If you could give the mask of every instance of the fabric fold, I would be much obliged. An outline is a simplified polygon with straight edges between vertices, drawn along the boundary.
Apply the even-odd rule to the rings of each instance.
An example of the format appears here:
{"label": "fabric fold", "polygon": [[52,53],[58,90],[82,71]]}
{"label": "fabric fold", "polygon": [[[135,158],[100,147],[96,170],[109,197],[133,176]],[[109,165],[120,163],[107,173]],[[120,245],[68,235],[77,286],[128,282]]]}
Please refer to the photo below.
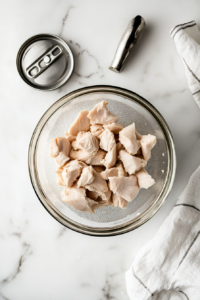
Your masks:
{"label": "fabric fold", "polygon": [[199,107],[200,107],[200,33],[197,26],[195,20],[190,22],[175,26],[170,32],[171,37],[173,38],[177,51],[181,57],[185,68],[185,72],[188,82],[189,87],[192,94]]}

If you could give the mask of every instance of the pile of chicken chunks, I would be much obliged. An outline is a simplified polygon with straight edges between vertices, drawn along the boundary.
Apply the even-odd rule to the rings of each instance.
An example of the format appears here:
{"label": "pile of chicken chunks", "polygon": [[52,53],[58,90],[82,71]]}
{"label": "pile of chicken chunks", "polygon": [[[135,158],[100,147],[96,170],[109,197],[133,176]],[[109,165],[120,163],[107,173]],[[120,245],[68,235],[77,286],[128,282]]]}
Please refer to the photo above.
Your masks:
{"label": "pile of chicken chunks", "polygon": [[119,117],[112,114],[106,107],[107,101],[102,101],[95,106],[90,112],[86,110],[80,112],[77,118],[71,126],[65,137],[59,137],[52,140],[50,149],[51,157],[55,158],[57,168],[56,175],[58,184],[65,187],[61,194],[63,201],[78,210],[90,213],[94,213],[99,207],[112,205],[115,207],[125,208],[137,195],[141,187],[147,189],[155,183],[154,179],[150,176],[144,168],[151,157],[151,151],[156,143],[156,137],[152,135],[141,135],[136,131],[134,123],[124,128],[122,124],[117,123]]}

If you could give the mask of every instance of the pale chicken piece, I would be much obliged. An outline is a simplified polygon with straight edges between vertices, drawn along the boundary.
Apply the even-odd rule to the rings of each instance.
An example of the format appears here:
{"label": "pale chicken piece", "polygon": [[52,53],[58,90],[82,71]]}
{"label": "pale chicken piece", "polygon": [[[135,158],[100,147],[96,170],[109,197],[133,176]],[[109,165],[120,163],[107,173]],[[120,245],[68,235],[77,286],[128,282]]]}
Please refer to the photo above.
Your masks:
{"label": "pale chicken piece", "polygon": [[57,183],[62,186],[65,186],[65,184],[63,180],[62,175],[63,168],[61,167],[62,168],[58,168],[56,171],[56,175]]}
{"label": "pale chicken piece", "polygon": [[98,203],[99,202],[92,199],[86,197],[86,201],[87,200],[90,207],[93,213],[94,211],[94,210],[98,209],[101,205]]}
{"label": "pale chicken piece", "polygon": [[59,148],[59,153],[55,158],[57,166],[59,167],[63,166],[66,162],[70,160],[70,157],[69,157],[71,146],[69,141],[64,137],[59,137],[55,140],[57,140],[58,150]]}
{"label": "pale chicken piece", "polygon": [[95,125],[91,125],[90,129],[93,135],[99,139],[99,137],[101,134],[102,132],[103,134],[104,129],[102,125],[98,124],[93,124]]}
{"label": "pale chicken piece", "polygon": [[100,207],[106,207],[112,205],[112,201],[110,196],[110,198],[106,200],[102,200],[101,196],[99,196],[96,201],[97,201]]}
{"label": "pale chicken piece", "polygon": [[75,139],[76,141],[76,136],[74,136],[70,134],[67,132],[64,134],[66,135],[66,139],[68,139],[70,143],[74,141]]}
{"label": "pale chicken piece", "polygon": [[98,131],[97,131],[91,134],[97,138],[99,139],[97,140],[100,140],[100,136],[103,132],[104,130],[103,129]]}
{"label": "pale chicken piece", "polygon": [[106,158],[102,160],[103,163],[105,167],[109,169],[113,167],[113,165],[114,167],[117,161],[117,153],[116,144],[115,144],[112,149],[108,152],[107,153],[105,157]]}
{"label": "pale chicken piece", "polygon": [[85,164],[90,164],[91,158],[92,160],[91,154],[88,153],[82,150],[78,150],[78,151],[72,149],[70,152],[70,157],[71,159],[81,161],[87,163]]}
{"label": "pale chicken piece", "polygon": [[137,177],[134,175],[132,175],[128,177],[110,177],[109,180],[109,186],[111,191],[121,197],[130,202],[135,198],[139,191],[139,188],[137,184]]}
{"label": "pale chicken piece", "polygon": [[104,125],[102,126],[106,129],[108,129],[115,134],[119,134],[119,133],[124,127],[124,125],[116,123],[116,122],[113,123]]}
{"label": "pale chicken piece", "polygon": [[113,194],[112,197],[112,202],[114,207],[119,207],[123,209],[126,207],[127,207],[128,203],[128,201],[116,194]]}
{"label": "pale chicken piece", "polygon": [[96,166],[100,165],[98,166],[103,166],[102,160],[105,158],[106,154],[106,152],[102,150],[98,150],[96,154],[95,155],[91,157],[89,164],[93,165],[93,166],[97,165]]}
{"label": "pale chicken piece", "polygon": [[102,125],[98,124],[95,124],[90,126],[90,130],[92,133],[96,133],[96,132],[104,130]]}
{"label": "pale chicken piece", "polygon": [[138,180],[138,184],[139,188],[143,188],[147,189],[153,185],[155,184],[155,180],[150,176],[144,168],[142,169],[138,172],[137,171],[136,176]]}
{"label": "pale chicken piece", "polygon": [[136,131],[135,132],[135,133],[137,140],[141,140],[142,139],[142,135]]}
{"label": "pale chicken piece", "polygon": [[118,156],[120,151],[125,149],[123,145],[122,146],[121,142],[119,142],[116,144],[117,150],[117,156]]}
{"label": "pale chicken piece", "polygon": [[98,200],[96,199],[100,196],[99,195],[97,192],[93,191],[86,190],[86,196],[91,199],[94,200]]}
{"label": "pale chicken piece", "polygon": [[100,173],[102,177],[104,180],[108,180],[109,177],[118,177],[118,175],[119,169],[115,167],[113,167],[115,168],[107,169],[104,171]]}
{"label": "pale chicken piece", "polygon": [[94,168],[96,172],[100,173],[105,171],[105,167],[104,166],[100,166],[96,165],[98,166],[93,166],[93,168]]}
{"label": "pale chicken piece", "polygon": [[129,125],[119,132],[119,140],[123,145],[127,151],[128,152],[133,155],[137,153],[137,152],[140,147],[140,142],[137,140],[135,132],[135,123],[134,123],[130,125]]}
{"label": "pale chicken piece", "polygon": [[106,105],[109,104],[105,101],[103,101],[99,103],[89,112],[88,117],[90,119],[90,123],[93,124],[107,124],[111,123],[116,122],[118,121],[119,117],[114,115],[107,109]]}
{"label": "pale chicken piece", "polygon": [[90,121],[87,116],[88,116],[89,111],[85,110],[83,111],[81,111],[78,116],[74,122],[71,126],[69,130],[69,134],[75,136],[81,131],[88,131],[90,128]]}
{"label": "pale chicken piece", "polygon": [[121,150],[119,153],[119,157],[122,162],[126,172],[130,175],[134,174],[142,168],[146,166],[147,162],[144,160],[137,157],[131,155],[127,152],[125,150]]}
{"label": "pale chicken piece", "polygon": [[102,150],[98,150],[96,154],[92,154],[92,155],[82,150],[74,151],[76,150],[71,150],[70,154],[70,158],[73,159],[75,159],[87,163],[85,164],[98,165],[102,166],[103,165],[102,161],[106,154],[106,152]]}
{"label": "pale chicken piece", "polygon": [[56,164],[58,167],[61,167],[65,165],[65,163],[69,161],[70,159],[68,156],[67,158],[63,152],[60,152],[58,156],[55,158]]}
{"label": "pale chicken piece", "polygon": [[79,161],[79,163],[82,167],[83,170],[85,167],[87,167],[89,166],[85,163],[81,161]]}
{"label": "pale chicken piece", "polygon": [[65,187],[61,194],[62,196],[62,201],[70,205],[76,209],[82,211],[90,213],[93,213],[94,211],[95,210],[91,208],[91,200],[89,204],[89,202],[87,197],[86,196],[86,192],[84,188],[78,188],[77,184],[76,184],[71,187],[72,188]]}
{"label": "pale chicken piece", "polygon": [[125,177],[128,176],[121,161],[116,164],[116,168],[118,169],[118,177],[125,176]]}
{"label": "pale chicken piece", "polygon": [[87,185],[92,183],[94,179],[94,168],[93,170],[92,166],[87,166],[89,167],[85,167],[82,172],[80,177],[77,183],[78,187],[83,187]]}
{"label": "pale chicken piece", "polygon": [[104,130],[103,133],[99,136],[100,138],[100,148],[106,151],[109,151],[114,147],[112,146],[116,145],[114,134],[108,129]]}
{"label": "pale chicken piece", "polygon": [[107,192],[99,192],[101,191],[98,192],[99,196],[103,199],[101,200],[108,201],[111,199],[111,192],[109,188]]}
{"label": "pale chicken piece", "polygon": [[55,158],[56,157],[58,156],[59,152],[59,148],[57,143],[57,139],[56,138],[51,140],[50,149],[50,156]]}
{"label": "pale chicken piece", "polygon": [[107,184],[107,183],[101,176],[101,175],[94,170],[94,179],[92,183],[88,185],[85,186],[85,188],[91,191],[94,191],[100,194],[104,194],[109,191]]}
{"label": "pale chicken piece", "polygon": [[77,160],[72,160],[74,161],[70,161],[63,169],[62,174],[63,181],[64,183],[67,187],[71,187],[74,183],[77,178],[81,175],[82,167]]}
{"label": "pale chicken piece", "polygon": [[81,150],[77,141],[75,139],[71,144],[72,148],[75,150]]}
{"label": "pale chicken piece", "polygon": [[78,144],[76,146],[77,149],[80,149],[87,152],[91,154],[96,154],[99,148],[99,143],[98,139],[94,136],[93,136],[91,132],[86,132],[80,131],[77,136],[76,141],[72,142],[72,147],[74,147],[75,149],[74,143]]}
{"label": "pale chicken piece", "polygon": [[147,134],[149,135],[143,135],[141,140],[140,141],[142,152],[144,158],[147,162],[151,157],[151,152],[152,148],[156,145],[156,137],[153,135]]}

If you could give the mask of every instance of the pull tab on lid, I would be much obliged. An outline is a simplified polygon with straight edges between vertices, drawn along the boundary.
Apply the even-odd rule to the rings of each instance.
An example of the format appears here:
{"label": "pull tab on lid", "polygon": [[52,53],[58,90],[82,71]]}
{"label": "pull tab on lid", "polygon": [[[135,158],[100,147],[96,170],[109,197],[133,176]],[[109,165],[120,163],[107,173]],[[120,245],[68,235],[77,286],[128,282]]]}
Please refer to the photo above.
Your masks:
{"label": "pull tab on lid", "polygon": [[41,34],[32,37],[23,44],[19,50],[17,56],[17,68],[20,75],[25,82],[31,86],[37,89],[46,90],[53,90],[58,88],[67,82],[71,75],[73,71],[74,65],[74,60],[73,55],[68,45],[60,38],[54,35],[46,34]]}

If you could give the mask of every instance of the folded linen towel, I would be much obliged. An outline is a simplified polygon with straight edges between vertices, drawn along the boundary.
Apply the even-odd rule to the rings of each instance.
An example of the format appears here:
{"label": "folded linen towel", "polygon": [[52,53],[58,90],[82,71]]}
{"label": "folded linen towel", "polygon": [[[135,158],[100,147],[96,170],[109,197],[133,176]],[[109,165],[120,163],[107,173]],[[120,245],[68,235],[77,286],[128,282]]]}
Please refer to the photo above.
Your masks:
{"label": "folded linen towel", "polygon": [[171,37],[173,38],[178,52],[180,55],[184,64],[186,76],[188,80],[188,84],[194,98],[200,107],[200,33],[198,29],[195,20],[187,23],[175,26],[170,32]]}
{"label": "folded linen towel", "polygon": [[[139,252],[133,264],[126,274],[127,291],[131,300],[181,300],[200,300],[200,165],[190,179],[188,184],[170,214],[164,222],[153,239],[148,242]],[[186,68],[186,75],[188,79],[189,86],[197,103],[200,107],[200,67],[200,47],[197,42],[199,38],[200,44],[200,34],[194,21],[174,27],[171,31],[171,35],[174,39],[178,51],[182,58]]]}

